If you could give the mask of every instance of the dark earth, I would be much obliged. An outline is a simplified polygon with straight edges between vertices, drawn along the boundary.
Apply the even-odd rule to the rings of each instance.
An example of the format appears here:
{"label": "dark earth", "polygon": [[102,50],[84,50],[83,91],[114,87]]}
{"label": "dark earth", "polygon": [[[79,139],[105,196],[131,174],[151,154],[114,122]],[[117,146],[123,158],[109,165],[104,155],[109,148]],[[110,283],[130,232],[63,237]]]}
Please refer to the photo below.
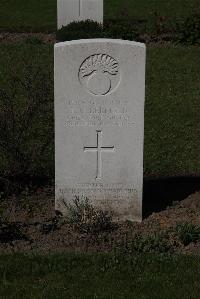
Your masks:
{"label": "dark earth", "polygon": [[55,43],[56,41],[56,37],[54,33],[50,34],[44,33],[15,33],[5,32],[1,32],[0,35],[0,43],[13,43],[27,41],[31,41],[31,39],[37,41],[39,41],[43,43]]}
{"label": "dark earth", "polygon": [[[56,34],[54,33],[44,33],[40,32],[36,33],[35,32],[31,33],[22,33],[0,32],[0,43],[9,44],[11,43],[26,42],[30,44],[42,44],[40,43],[49,44],[53,44],[57,42],[59,42],[56,38]],[[155,45],[159,46],[160,45],[163,47],[173,44],[171,35],[169,34],[160,33],[160,34],[153,35],[147,34],[142,34],[140,35],[140,39],[144,42],[149,45]]]}
{"label": "dark earth", "polygon": [[5,200],[1,199],[0,211],[1,215],[0,224],[0,253],[26,252],[24,253],[37,252],[43,253],[67,251],[96,252],[109,252],[115,250],[121,250],[128,251],[133,247],[128,246],[135,240],[140,240],[136,247],[136,250],[149,251],[153,250],[164,251],[169,249],[175,253],[200,254],[200,238],[185,245],[179,239],[176,230],[177,224],[189,224],[200,228],[200,192],[196,192],[183,200],[179,202],[173,202],[173,204],[162,211],[152,214],[143,220],[142,224],[126,222],[118,224],[113,224],[107,229],[101,227],[97,230],[81,230],[81,224],[72,223],[56,214],[54,208],[54,191],[53,187],[39,187],[35,192],[25,191],[19,196],[14,195]]}

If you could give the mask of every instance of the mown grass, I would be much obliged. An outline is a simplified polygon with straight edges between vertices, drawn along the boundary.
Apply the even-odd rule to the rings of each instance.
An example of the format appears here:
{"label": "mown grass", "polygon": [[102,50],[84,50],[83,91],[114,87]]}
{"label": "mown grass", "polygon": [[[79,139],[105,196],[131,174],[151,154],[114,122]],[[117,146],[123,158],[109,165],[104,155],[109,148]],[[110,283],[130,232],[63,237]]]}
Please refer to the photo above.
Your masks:
{"label": "mown grass", "polygon": [[102,255],[94,255],[69,254],[65,253],[46,256],[32,255],[33,256],[17,255],[4,255],[0,256],[0,298],[7,298],[77,298],[130,298],[145,299],[143,298],[156,299],[181,299],[195,299],[199,298],[200,286],[199,282],[200,268],[200,257],[185,256],[145,255],[138,255],[130,257],[126,256]]}
{"label": "mown grass", "polygon": [[[0,5],[0,31],[56,31],[56,0],[5,0],[1,0]],[[171,20],[185,17],[191,14],[191,12],[196,11],[200,6],[199,0],[175,0],[177,1],[170,0],[166,1],[154,0],[104,0],[104,15],[105,19],[127,18],[144,19],[154,19],[155,13],[161,16],[165,16]]]}
{"label": "mown grass", "polygon": [[[148,47],[147,52],[146,98],[145,115],[145,124],[144,173],[145,176],[170,176],[193,175],[199,175],[200,165],[199,153],[200,143],[200,124],[199,120],[200,110],[200,63],[199,65],[200,47]],[[40,65],[42,69],[48,70],[53,78],[53,46],[49,45],[38,45],[34,46],[23,43],[24,44],[0,45],[0,63],[1,67],[0,78],[5,78],[0,83],[0,87],[5,88],[9,77],[15,72],[23,78],[22,65],[25,58],[32,60],[36,66]],[[54,163],[53,156],[54,140],[47,150],[41,161],[31,161],[31,170],[33,174],[42,175],[50,174],[53,176]],[[12,169],[6,169],[6,162],[0,154],[0,174],[12,173]],[[44,141],[38,136],[30,137],[30,144],[38,143]],[[48,117],[44,115],[43,124],[44,128],[46,128]]]}
{"label": "mown grass", "polygon": [[185,17],[191,14],[192,11],[196,11],[199,6],[200,9],[200,4],[198,0],[193,0],[189,1],[185,0],[177,0],[175,1],[171,0],[167,1],[159,0],[104,0],[105,14],[106,18],[119,18],[121,13],[121,17],[126,16],[133,18],[147,18],[151,17],[156,13],[161,16],[165,16],[170,18],[170,19],[174,18],[178,18]]}
{"label": "mown grass", "polygon": [[0,176],[7,177],[5,176],[14,177],[21,176],[24,178],[27,176],[36,176],[53,177],[54,169],[54,148],[53,101],[53,46],[39,45],[30,45],[25,43],[13,45],[0,45],[1,58],[0,83],[0,116],[1,114],[0,123],[1,138],[0,145]]}
{"label": "mown grass", "polygon": [[0,31],[22,32],[46,31],[54,31],[56,28],[56,0],[12,0],[0,0]]}
{"label": "mown grass", "polygon": [[199,100],[200,96],[200,66],[198,62],[200,53],[200,48],[196,47],[178,47],[158,48],[154,47],[147,50],[147,69],[146,92],[145,127],[145,148],[144,152],[145,170],[146,175],[155,175],[159,176],[172,175],[191,175],[200,174],[200,161],[198,152],[200,148],[200,124],[199,120],[200,110],[200,104]]}

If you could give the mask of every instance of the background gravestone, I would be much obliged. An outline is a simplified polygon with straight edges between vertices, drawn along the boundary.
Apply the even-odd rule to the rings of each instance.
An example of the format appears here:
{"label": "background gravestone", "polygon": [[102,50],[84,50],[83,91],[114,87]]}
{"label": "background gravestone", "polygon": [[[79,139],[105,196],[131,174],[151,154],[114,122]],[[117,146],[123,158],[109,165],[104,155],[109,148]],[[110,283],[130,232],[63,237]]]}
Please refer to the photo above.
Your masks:
{"label": "background gravestone", "polygon": [[74,21],[78,21],[90,19],[99,23],[103,23],[103,0],[57,0],[57,24],[59,30],[62,26],[65,26]]}
{"label": "background gravestone", "polygon": [[55,137],[56,155],[55,159],[56,165],[56,209],[65,214],[67,213],[66,204],[73,201],[76,196],[87,196],[93,205],[105,210],[112,210],[116,220],[125,220],[142,221],[142,215],[143,154],[144,122],[145,67],[145,44],[119,40],[101,39],[92,39],[59,43],[55,45]]}

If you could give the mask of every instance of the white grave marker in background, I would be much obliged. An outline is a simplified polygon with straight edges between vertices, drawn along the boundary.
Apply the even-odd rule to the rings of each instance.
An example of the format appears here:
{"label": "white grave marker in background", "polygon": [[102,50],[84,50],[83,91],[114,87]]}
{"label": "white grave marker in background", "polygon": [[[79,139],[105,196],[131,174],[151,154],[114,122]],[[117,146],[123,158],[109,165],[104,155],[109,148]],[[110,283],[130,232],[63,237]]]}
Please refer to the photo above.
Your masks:
{"label": "white grave marker in background", "polygon": [[57,17],[58,29],[59,29],[63,26],[65,26],[74,21],[78,21],[90,19],[91,20],[96,21],[99,23],[103,23],[103,0],[57,0]]}
{"label": "white grave marker in background", "polygon": [[142,216],[143,155],[145,78],[145,45],[129,41],[102,39],[90,39],[55,44],[55,131],[56,209],[66,215],[68,203],[72,203],[76,196],[87,197],[93,205],[104,210],[113,211],[115,220],[126,220],[141,221]]}

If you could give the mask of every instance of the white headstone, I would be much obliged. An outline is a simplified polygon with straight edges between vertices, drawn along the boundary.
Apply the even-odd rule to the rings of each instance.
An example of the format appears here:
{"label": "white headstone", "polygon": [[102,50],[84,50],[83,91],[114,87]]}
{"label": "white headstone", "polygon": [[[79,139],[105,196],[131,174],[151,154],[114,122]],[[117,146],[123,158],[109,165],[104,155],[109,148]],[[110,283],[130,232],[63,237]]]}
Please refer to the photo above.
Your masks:
{"label": "white headstone", "polygon": [[76,196],[86,196],[94,206],[114,213],[114,220],[123,220],[142,221],[143,156],[144,120],[145,78],[145,56],[146,52],[144,44],[128,41],[105,39],[91,39],[59,43],[55,45],[55,160],[56,182],[56,210],[62,211],[63,215],[67,214],[67,204],[72,203]]}
{"label": "white headstone", "polygon": [[59,30],[62,26],[65,26],[74,21],[89,20],[87,19],[95,21],[99,23],[103,23],[103,0],[57,0],[57,24]]}

